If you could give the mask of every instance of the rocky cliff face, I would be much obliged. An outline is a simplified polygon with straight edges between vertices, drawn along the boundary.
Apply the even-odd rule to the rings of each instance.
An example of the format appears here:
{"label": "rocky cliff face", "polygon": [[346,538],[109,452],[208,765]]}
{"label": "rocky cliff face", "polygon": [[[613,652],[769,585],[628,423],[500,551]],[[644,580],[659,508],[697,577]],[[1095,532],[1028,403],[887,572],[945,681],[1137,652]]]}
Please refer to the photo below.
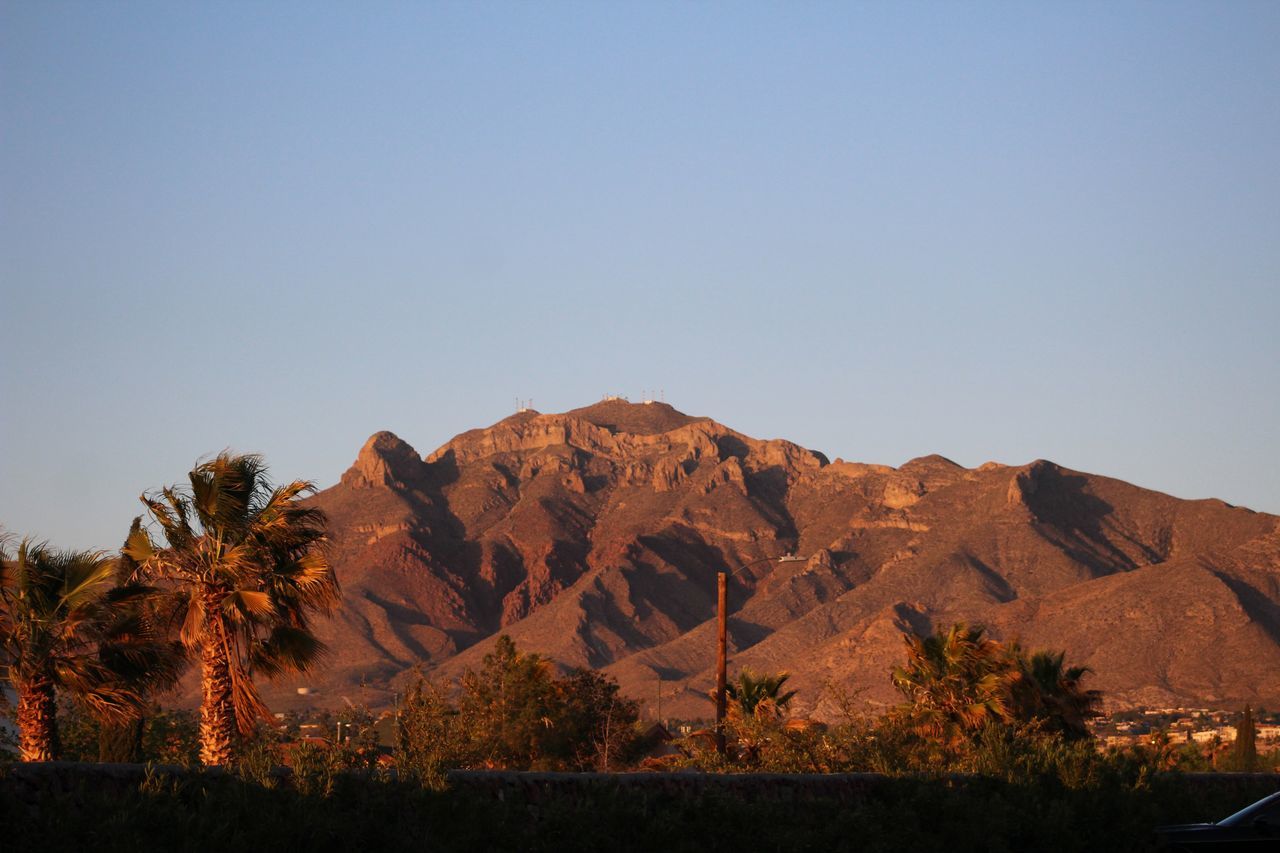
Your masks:
{"label": "rocky cliff face", "polygon": [[1269,674],[1280,670],[1280,518],[1212,501],[1185,501],[1041,461],[1016,468],[990,463],[971,470],[935,455],[896,467],[835,461],[786,441],[753,439],[706,418],[690,417],[662,404],[635,405],[615,400],[562,414],[519,413],[486,429],[466,432],[424,457],[390,432],[372,436],[339,483],[313,499],[331,518],[333,553],[346,600],[342,612],[321,629],[334,655],[317,686],[324,696],[387,702],[408,669],[419,666],[444,676],[476,663],[499,630],[564,664],[608,669],[630,694],[652,703],[661,689],[665,714],[706,716],[714,662],[715,574],[786,553],[804,555],[802,562],[763,562],[735,576],[730,585],[731,668],[791,671],[802,701],[822,714],[826,685],[859,692],[872,703],[894,701],[887,670],[902,656],[902,634],[961,619],[988,623],[996,635],[1068,651],[1070,660],[1090,665],[1113,704],[1276,702],[1280,686]]}

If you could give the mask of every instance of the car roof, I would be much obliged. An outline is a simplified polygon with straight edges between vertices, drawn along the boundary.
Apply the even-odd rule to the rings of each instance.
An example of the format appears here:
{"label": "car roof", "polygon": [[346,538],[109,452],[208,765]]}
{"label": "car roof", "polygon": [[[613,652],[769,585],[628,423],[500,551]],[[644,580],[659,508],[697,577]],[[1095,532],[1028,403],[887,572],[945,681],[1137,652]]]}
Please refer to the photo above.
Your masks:
{"label": "car roof", "polygon": [[1218,822],[1218,826],[1236,826],[1248,824],[1257,818],[1274,811],[1280,816],[1280,790],[1248,806],[1236,813]]}

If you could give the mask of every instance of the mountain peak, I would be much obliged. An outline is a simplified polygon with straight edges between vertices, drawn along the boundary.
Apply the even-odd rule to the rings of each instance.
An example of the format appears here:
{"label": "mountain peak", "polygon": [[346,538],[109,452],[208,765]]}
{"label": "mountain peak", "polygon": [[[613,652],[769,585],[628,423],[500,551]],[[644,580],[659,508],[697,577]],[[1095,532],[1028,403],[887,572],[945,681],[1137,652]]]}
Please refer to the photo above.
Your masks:
{"label": "mountain peak", "polygon": [[624,399],[615,397],[604,399],[594,404],[566,412],[567,416],[576,417],[615,433],[621,432],[642,435],[657,434],[667,432],[697,421],[705,421],[709,419],[690,416],[663,402],[651,401],[632,403]]}
{"label": "mountain peak", "polygon": [[365,443],[352,466],[342,477],[342,482],[357,487],[376,485],[402,486],[416,479],[420,473],[423,463],[413,447],[390,431],[380,431],[373,434]]}
{"label": "mountain peak", "polygon": [[945,470],[950,471],[963,470],[963,466],[946,457],[936,454],[931,454],[911,459],[902,465],[900,470],[904,471],[913,470]]}

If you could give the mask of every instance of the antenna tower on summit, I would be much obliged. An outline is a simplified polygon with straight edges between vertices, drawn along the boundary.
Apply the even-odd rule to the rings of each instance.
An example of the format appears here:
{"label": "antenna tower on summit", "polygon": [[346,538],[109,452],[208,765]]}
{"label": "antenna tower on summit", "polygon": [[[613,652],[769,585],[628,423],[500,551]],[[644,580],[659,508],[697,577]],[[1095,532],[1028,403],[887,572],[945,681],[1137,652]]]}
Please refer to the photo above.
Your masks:
{"label": "antenna tower on summit", "polygon": [[525,413],[533,410],[533,399],[531,398],[523,400],[518,397],[516,399],[516,409],[517,413]]}
{"label": "antenna tower on summit", "polygon": [[654,403],[665,403],[665,392],[660,389],[656,391],[650,389],[646,391],[642,391],[641,398],[642,405],[650,405]]}

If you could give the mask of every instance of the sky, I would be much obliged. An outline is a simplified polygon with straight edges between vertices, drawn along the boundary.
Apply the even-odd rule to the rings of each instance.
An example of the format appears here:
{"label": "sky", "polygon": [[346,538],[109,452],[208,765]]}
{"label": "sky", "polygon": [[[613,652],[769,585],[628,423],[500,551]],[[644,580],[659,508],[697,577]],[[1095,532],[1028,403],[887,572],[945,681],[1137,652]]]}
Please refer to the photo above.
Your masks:
{"label": "sky", "polygon": [[265,453],[274,478],[334,483],[372,432],[389,428],[425,454],[460,432],[507,417],[520,396],[547,413],[659,389],[669,404],[761,438],[784,437],[837,458],[894,465],[935,452],[968,466],[1045,459],[1188,498],[1212,497],[1280,514],[1280,3],[1043,3],[562,3],[0,2],[0,526],[68,548],[118,548],[143,492],[182,480],[197,460],[225,448]]}

